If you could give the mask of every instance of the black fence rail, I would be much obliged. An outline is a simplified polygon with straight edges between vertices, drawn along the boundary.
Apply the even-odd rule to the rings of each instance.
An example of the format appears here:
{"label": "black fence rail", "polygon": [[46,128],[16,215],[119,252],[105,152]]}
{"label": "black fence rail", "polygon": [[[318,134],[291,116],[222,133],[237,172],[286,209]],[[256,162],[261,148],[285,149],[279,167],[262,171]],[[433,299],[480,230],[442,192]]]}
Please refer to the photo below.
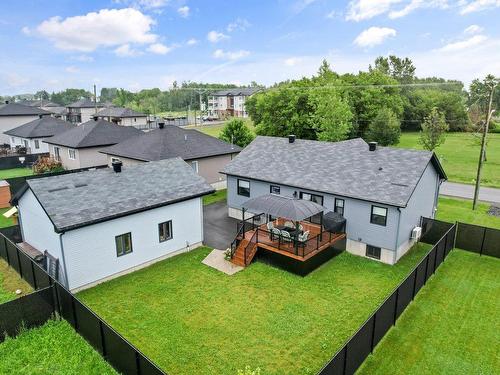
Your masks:
{"label": "black fence rail", "polygon": [[17,335],[23,327],[28,328],[40,326],[53,316],[60,316],[71,324],[75,330],[93,347],[118,371],[124,374],[143,375],[161,375],[165,373],[135,347],[131,344],[61,284],[50,276],[43,268],[29,257],[0,231],[0,256],[25,280],[35,289],[34,293],[0,305],[0,342],[5,338],[5,334],[12,336]]}
{"label": "black fence rail", "polygon": [[27,167],[29,168],[41,157],[50,155],[47,153],[40,154],[23,154],[0,156],[0,170],[7,169]]}
{"label": "black fence rail", "polygon": [[456,225],[423,218],[423,222],[425,226],[421,240],[426,243],[436,238],[441,230],[440,235],[432,248],[421,261],[369,318],[365,322],[359,329],[321,370],[318,375],[346,375],[354,374],[382,338],[395,323],[405,309],[454,247]]}
{"label": "black fence rail", "polygon": [[455,247],[480,254],[500,258],[500,230],[496,229],[458,222],[458,226]]}

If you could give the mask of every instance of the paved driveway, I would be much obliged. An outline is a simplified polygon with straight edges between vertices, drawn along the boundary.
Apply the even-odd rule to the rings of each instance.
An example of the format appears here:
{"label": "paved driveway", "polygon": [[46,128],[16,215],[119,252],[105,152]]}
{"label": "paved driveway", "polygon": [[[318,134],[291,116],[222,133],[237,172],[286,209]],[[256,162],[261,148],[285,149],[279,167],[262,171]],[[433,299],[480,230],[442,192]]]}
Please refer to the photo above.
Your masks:
{"label": "paved driveway", "polygon": [[[474,186],[458,183],[450,182],[446,181],[441,185],[440,192],[441,195],[472,199],[474,194]],[[479,196],[479,200],[487,202],[496,203],[500,203],[500,189],[496,188],[480,187]]]}
{"label": "paved driveway", "polygon": [[207,246],[222,250],[227,249],[236,236],[237,220],[232,218],[228,217],[228,212],[226,202],[217,202],[203,207],[204,215],[204,242]]}

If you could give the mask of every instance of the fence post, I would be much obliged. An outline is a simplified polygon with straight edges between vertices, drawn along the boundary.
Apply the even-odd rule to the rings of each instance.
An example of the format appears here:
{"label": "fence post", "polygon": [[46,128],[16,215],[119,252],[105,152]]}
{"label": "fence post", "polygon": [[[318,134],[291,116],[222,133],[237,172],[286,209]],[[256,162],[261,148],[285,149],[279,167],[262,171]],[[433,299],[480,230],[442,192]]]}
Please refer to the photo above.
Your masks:
{"label": "fence post", "polygon": [[78,332],[78,324],[76,312],[75,306],[74,299],[73,295],[71,293],[71,299],[72,313],[74,321],[75,327],[74,327],[76,332]]}
{"label": "fence post", "polygon": [[15,246],[16,252],[19,268],[19,273],[21,277],[22,278],[23,278],[23,274],[22,267],[20,259],[19,251],[20,250],[16,247]]}
{"label": "fence post", "polygon": [[414,298],[416,293],[415,291],[416,289],[416,283],[418,272],[418,265],[416,269],[415,267],[415,273],[413,287],[412,298],[412,302]]}
{"label": "fence post", "polygon": [[485,239],[486,235],[486,232],[487,228],[485,227],[483,227],[483,236],[481,244],[480,252],[480,256],[482,256],[484,244]]}
{"label": "fence post", "polygon": [[135,352],[135,356],[136,368],[136,374],[139,375],[141,374],[140,369],[140,363],[139,354],[136,350]]}
{"label": "fence post", "polygon": [[6,239],[2,234],[2,238],[4,243],[5,252],[6,252],[7,259],[6,259],[9,266],[11,265],[10,261],[9,252],[8,252]]}
{"label": "fence post", "polygon": [[371,339],[371,353],[373,353],[374,345],[374,341],[375,331],[376,321],[378,310],[377,311],[374,315],[373,322],[372,332]]}
{"label": "fence post", "polygon": [[107,353],[105,341],[104,334],[103,323],[101,319],[98,319],[99,323],[99,327],[101,340],[102,354],[105,359],[107,357]]}
{"label": "fence post", "polygon": [[32,259],[30,263],[31,265],[31,272],[33,277],[33,281],[34,285],[33,286],[36,291],[37,289],[37,282],[34,270],[34,262]]}
{"label": "fence post", "polygon": [[397,310],[399,295],[399,286],[396,291],[396,298],[394,312],[393,318],[394,317],[393,321],[393,325],[397,324],[396,323],[397,317]]}

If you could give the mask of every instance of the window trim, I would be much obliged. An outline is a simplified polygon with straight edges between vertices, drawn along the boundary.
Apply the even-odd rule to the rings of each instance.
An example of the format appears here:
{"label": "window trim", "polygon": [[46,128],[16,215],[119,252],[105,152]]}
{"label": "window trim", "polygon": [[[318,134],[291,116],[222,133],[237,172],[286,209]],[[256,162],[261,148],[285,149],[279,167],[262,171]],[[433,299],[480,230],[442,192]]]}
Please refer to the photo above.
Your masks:
{"label": "window trim", "polygon": [[[250,197],[251,186],[250,181],[250,180],[241,179],[237,179],[237,195],[248,197]],[[246,194],[242,194],[240,190],[240,182],[247,182],[248,184],[248,188],[242,188],[244,189],[248,189],[248,195]]]}
{"label": "window trim", "polygon": [[40,148],[40,144],[38,139],[35,139],[34,142],[34,147],[35,149],[39,149]]}
{"label": "window trim", "polygon": [[[162,222],[158,224],[158,235],[159,243],[162,243],[167,241],[173,238],[173,229],[172,220],[167,220],[169,221]],[[167,225],[169,229],[169,236],[162,240],[160,234],[160,228],[167,223]]]}
{"label": "window trim", "polygon": [[196,160],[192,161],[191,160],[190,164],[193,169],[196,173],[199,173],[199,162]]}
{"label": "window trim", "polygon": [[[128,232],[115,236],[115,248],[117,256],[118,257],[120,257],[129,254],[133,252],[133,245],[131,232]],[[130,251],[126,252],[124,251],[120,254],[118,251],[118,244],[117,239],[118,241],[119,237],[122,242],[122,247],[124,247],[124,243],[122,238],[125,236],[128,236],[130,239]]]}
{"label": "window trim", "polygon": [[[71,148],[68,148],[68,156],[69,160],[76,160],[76,150]],[[71,157],[71,151],[73,151],[74,157]]]}
{"label": "window trim", "polygon": [[[340,213],[337,211],[337,207],[341,208],[342,210],[342,211],[341,215],[344,216],[345,210],[345,199],[339,198],[335,198],[334,203],[334,212]],[[341,202],[340,201],[342,202],[342,206],[337,206],[337,202]]]}
{"label": "window trim", "polygon": [[57,160],[60,160],[60,149],[61,151],[60,147],[56,146],[54,146],[53,149],[54,154],[54,158]]}
{"label": "window trim", "polygon": [[[270,187],[270,193],[273,194],[280,195],[280,187],[279,185],[275,185],[271,184]],[[277,192],[273,192],[273,188],[277,188],[278,192],[276,193]]]}
{"label": "window trim", "polygon": [[[378,260],[380,260],[381,256],[381,247],[366,244],[366,250],[365,255],[366,257]],[[378,256],[369,254],[369,248],[371,248],[371,250],[375,250],[378,251]]]}
{"label": "window trim", "polygon": [[[388,208],[374,205],[372,205],[371,208],[370,223],[373,224],[383,226],[387,226],[387,222]],[[374,221],[373,219],[374,213],[373,214],[374,208],[377,208],[385,210],[384,222],[383,224],[375,222]],[[383,216],[381,215],[375,214],[375,215],[379,216]]]}

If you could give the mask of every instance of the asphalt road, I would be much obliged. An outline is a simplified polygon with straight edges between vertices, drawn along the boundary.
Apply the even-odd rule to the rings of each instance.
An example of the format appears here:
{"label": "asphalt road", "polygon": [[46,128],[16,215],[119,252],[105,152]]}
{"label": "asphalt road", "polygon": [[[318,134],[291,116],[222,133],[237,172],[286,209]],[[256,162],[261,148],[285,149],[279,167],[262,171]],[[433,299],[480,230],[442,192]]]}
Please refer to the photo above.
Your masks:
{"label": "asphalt road", "polygon": [[[440,191],[440,195],[456,197],[470,199],[472,199],[474,195],[474,186],[470,185],[445,181],[441,186]],[[500,203],[500,189],[497,188],[481,187],[479,193],[479,200],[487,202],[496,203]]]}

